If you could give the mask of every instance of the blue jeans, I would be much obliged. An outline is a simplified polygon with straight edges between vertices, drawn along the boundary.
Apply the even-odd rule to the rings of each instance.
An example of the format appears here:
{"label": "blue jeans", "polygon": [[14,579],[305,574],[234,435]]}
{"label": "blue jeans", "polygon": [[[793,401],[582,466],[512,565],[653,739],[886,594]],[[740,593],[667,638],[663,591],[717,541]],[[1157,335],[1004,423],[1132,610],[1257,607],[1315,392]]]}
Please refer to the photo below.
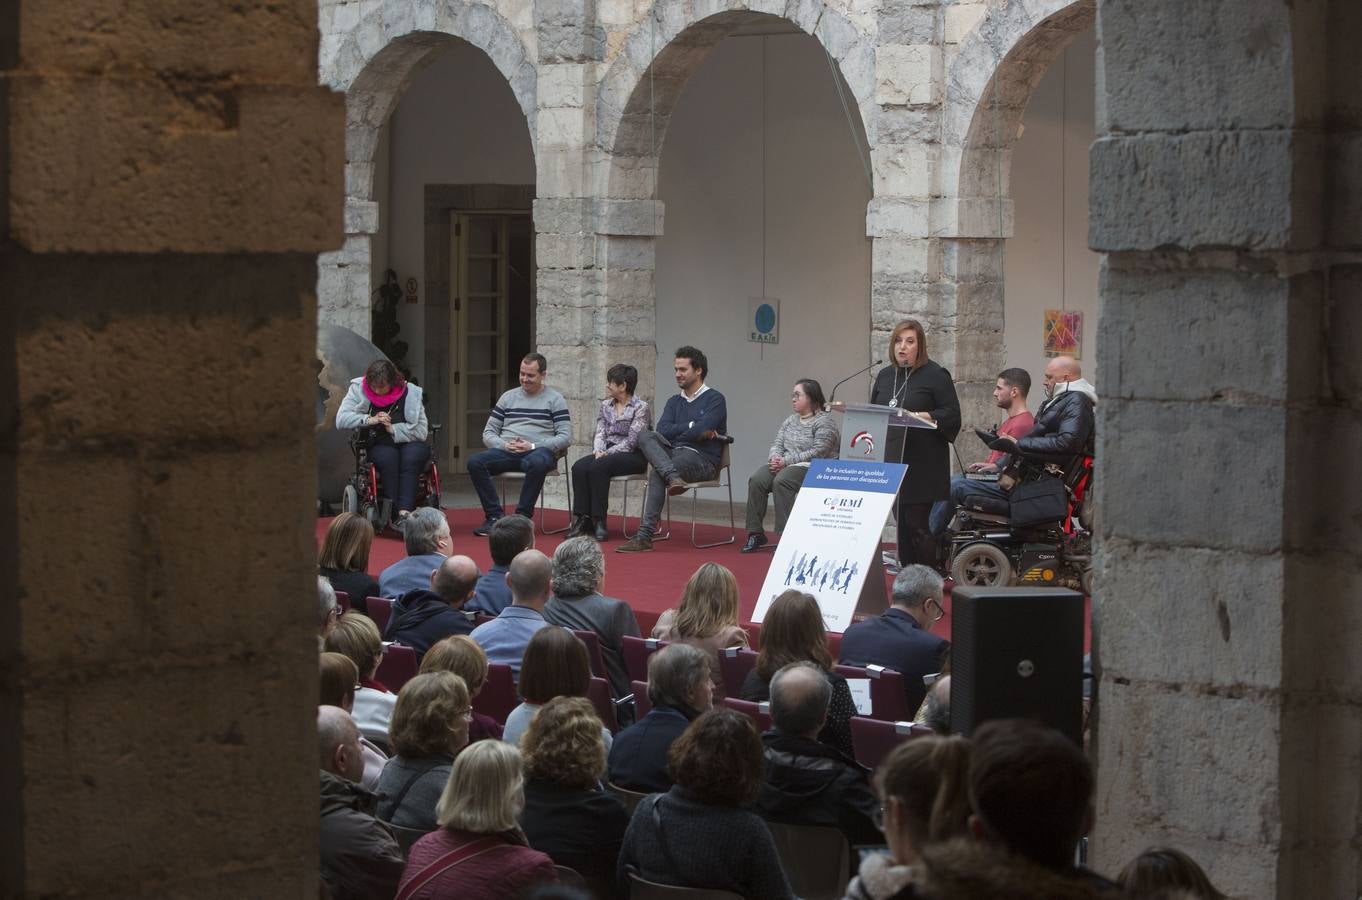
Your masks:
{"label": "blue jeans", "polygon": [[419,479],[430,459],[430,445],[424,441],[413,441],[394,444],[380,443],[369,446],[368,457],[378,471],[379,496],[392,501],[394,516],[398,510],[411,510],[415,508],[417,491]]}
{"label": "blue jeans", "polygon": [[546,448],[538,448],[520,455],[501,449],[487,449],[471,456],[467,463],[467,469],[487,519],[501,518],[505,513],[498,494],[492,480],[492,476],[513,471],[523,472],[525,476],[515,513],[532,518],[546,475],[557,467],[555,452]]}

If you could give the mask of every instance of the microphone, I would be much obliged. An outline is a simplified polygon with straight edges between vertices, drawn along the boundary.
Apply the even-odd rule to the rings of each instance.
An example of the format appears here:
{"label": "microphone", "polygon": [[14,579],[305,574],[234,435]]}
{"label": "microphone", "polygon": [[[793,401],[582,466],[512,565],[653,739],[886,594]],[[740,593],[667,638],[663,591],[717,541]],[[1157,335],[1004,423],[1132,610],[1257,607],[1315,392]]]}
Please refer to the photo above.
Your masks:
{"label": "microphone", "polygon": [[875,367],[883,364],[884,360],[876,360],[869,365],[836,383],[831,392],[828,402],[830,405],[835,398],[836,390],[843,384],[858,376],[867,372]]}

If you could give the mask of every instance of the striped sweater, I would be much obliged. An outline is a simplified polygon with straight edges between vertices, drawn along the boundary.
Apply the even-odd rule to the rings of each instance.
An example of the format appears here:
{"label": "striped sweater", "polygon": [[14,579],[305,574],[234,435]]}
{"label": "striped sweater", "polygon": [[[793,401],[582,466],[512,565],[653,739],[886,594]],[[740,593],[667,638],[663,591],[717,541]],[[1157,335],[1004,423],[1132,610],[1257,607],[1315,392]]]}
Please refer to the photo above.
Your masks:
{"label": "striped sweater", "polygon": [[569,412],[565,399],[555,389],[544,387],[532,397],[518,386],[502,394],[491,412],[483,433],[483,444],[490,449],[503,449],[509,439],[520,437],[557,454],[565,450],[571,442],[572,436]]}

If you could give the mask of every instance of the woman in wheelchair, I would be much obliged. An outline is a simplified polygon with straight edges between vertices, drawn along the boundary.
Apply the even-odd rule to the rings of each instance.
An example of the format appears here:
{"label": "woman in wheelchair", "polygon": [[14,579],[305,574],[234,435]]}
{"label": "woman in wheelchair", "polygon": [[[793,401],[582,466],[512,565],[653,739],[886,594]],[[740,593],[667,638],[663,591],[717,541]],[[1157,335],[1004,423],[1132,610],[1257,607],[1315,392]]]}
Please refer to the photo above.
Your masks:
{"label": "woman in wheelchair", "polygon": [[429,461],[428,424],[423,406],[421,388],[406,381],[394,365],[386,359],[379,359],[370,364],[364,376],[353,379],[336,415],[336,428],[341,429],[365,429],[368,455],[377,470],[380,501],[387,501],[387,508],[396,511],[394,521],[399,525],[415,506],[419,480]]}

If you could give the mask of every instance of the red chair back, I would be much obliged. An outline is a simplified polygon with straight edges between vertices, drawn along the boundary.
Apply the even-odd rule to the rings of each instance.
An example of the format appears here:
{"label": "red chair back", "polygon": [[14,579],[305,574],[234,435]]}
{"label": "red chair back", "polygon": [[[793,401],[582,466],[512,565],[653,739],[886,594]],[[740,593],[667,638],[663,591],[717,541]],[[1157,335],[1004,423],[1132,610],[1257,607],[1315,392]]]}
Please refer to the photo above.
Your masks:
{"label": "red chair back", "polygon": [[472,705],[477,712],[491,717],[499,723],[504,724],[509,714],[519,703],[512,672],[508,664],[489,664],[487,677],[478,695],[474,697]]}
{"label": "red chair back", "polygon": [[613,735],[618,729],[618,722],[615,715],[614,705],[611,699],[609,683],[605,678],[593,676],[588,687],[587,697],[591,702],[602,722]]}
{"label": "red chair back", "polygon": [[384,634],[391,616],[393,600],[388,598],[370,596],[366,598],[366,608],[369,616],[377,626],[380,634]]}
{"label": "red chair back", "polygon": [[755,668],[758,652],[736,647],[721,650],[719,656],[720,671],[727,696],[736,697],[740,695],[742,685],[749,672]]}
{"label": "red chair back", "polygon": [[734,697],[726,697],[721,701],[724,706],[744,714],[753,720],[760,732],[765,732],[771,728],[771,718],[769,712],[769,703],[765,702],[760,703],[741,700]]}
{"label": "red chair back", "polygon": [[630,678],[635,680],[646,681],[648,661],[651,654],[665,646],[667,642],[651,638],[644,638],[625,635],[622,639],[622,652],[625,668]]}
{"label": "red chair back", "polygon": [[929,727],[906,721],[894,722],[859,716],[850,718],[851,733],[855,758],[863,765],[872,769],[876,768],[897,745],[913,738],[934,733]]}
{"label": "red chair back", "polygon": [[418,662],[416,652],[412,648],[397,644],[391,644],[386,647],[383,658],[376,673],[376,678],[393,692],[398,692],[404,684],[418,673]]}
{"label": "red chair back", "polygon": [[336,600],[342,614],[351,610],[351,606],[348,593],[343,591],[335,591]]}
{"label": "red chair back", "polygon": [[904,675],[894,670],[874,665],[868,665],[865,670],[870,679],[870,690],[872,705],[872,718],[895,722],[913,719],[925,693],[925,689],[919,680],[913,693],[916,702],[910,703],[906,681]]}
{"label": "red chair back", "polygon": [[646,715],[651,709],[651,704],[648,692],[648,685],[646,681],[639,681],[635,680],[631,682],[631,688],[634,698],[636,714],[636,721]]}
{"label": "red chair back", "polygon": [[599,678],[608,678],[606,671],[601,650],[599,637],[596,632],[587,630],[573,630],[573,633],[587,646],[592,675]]}

